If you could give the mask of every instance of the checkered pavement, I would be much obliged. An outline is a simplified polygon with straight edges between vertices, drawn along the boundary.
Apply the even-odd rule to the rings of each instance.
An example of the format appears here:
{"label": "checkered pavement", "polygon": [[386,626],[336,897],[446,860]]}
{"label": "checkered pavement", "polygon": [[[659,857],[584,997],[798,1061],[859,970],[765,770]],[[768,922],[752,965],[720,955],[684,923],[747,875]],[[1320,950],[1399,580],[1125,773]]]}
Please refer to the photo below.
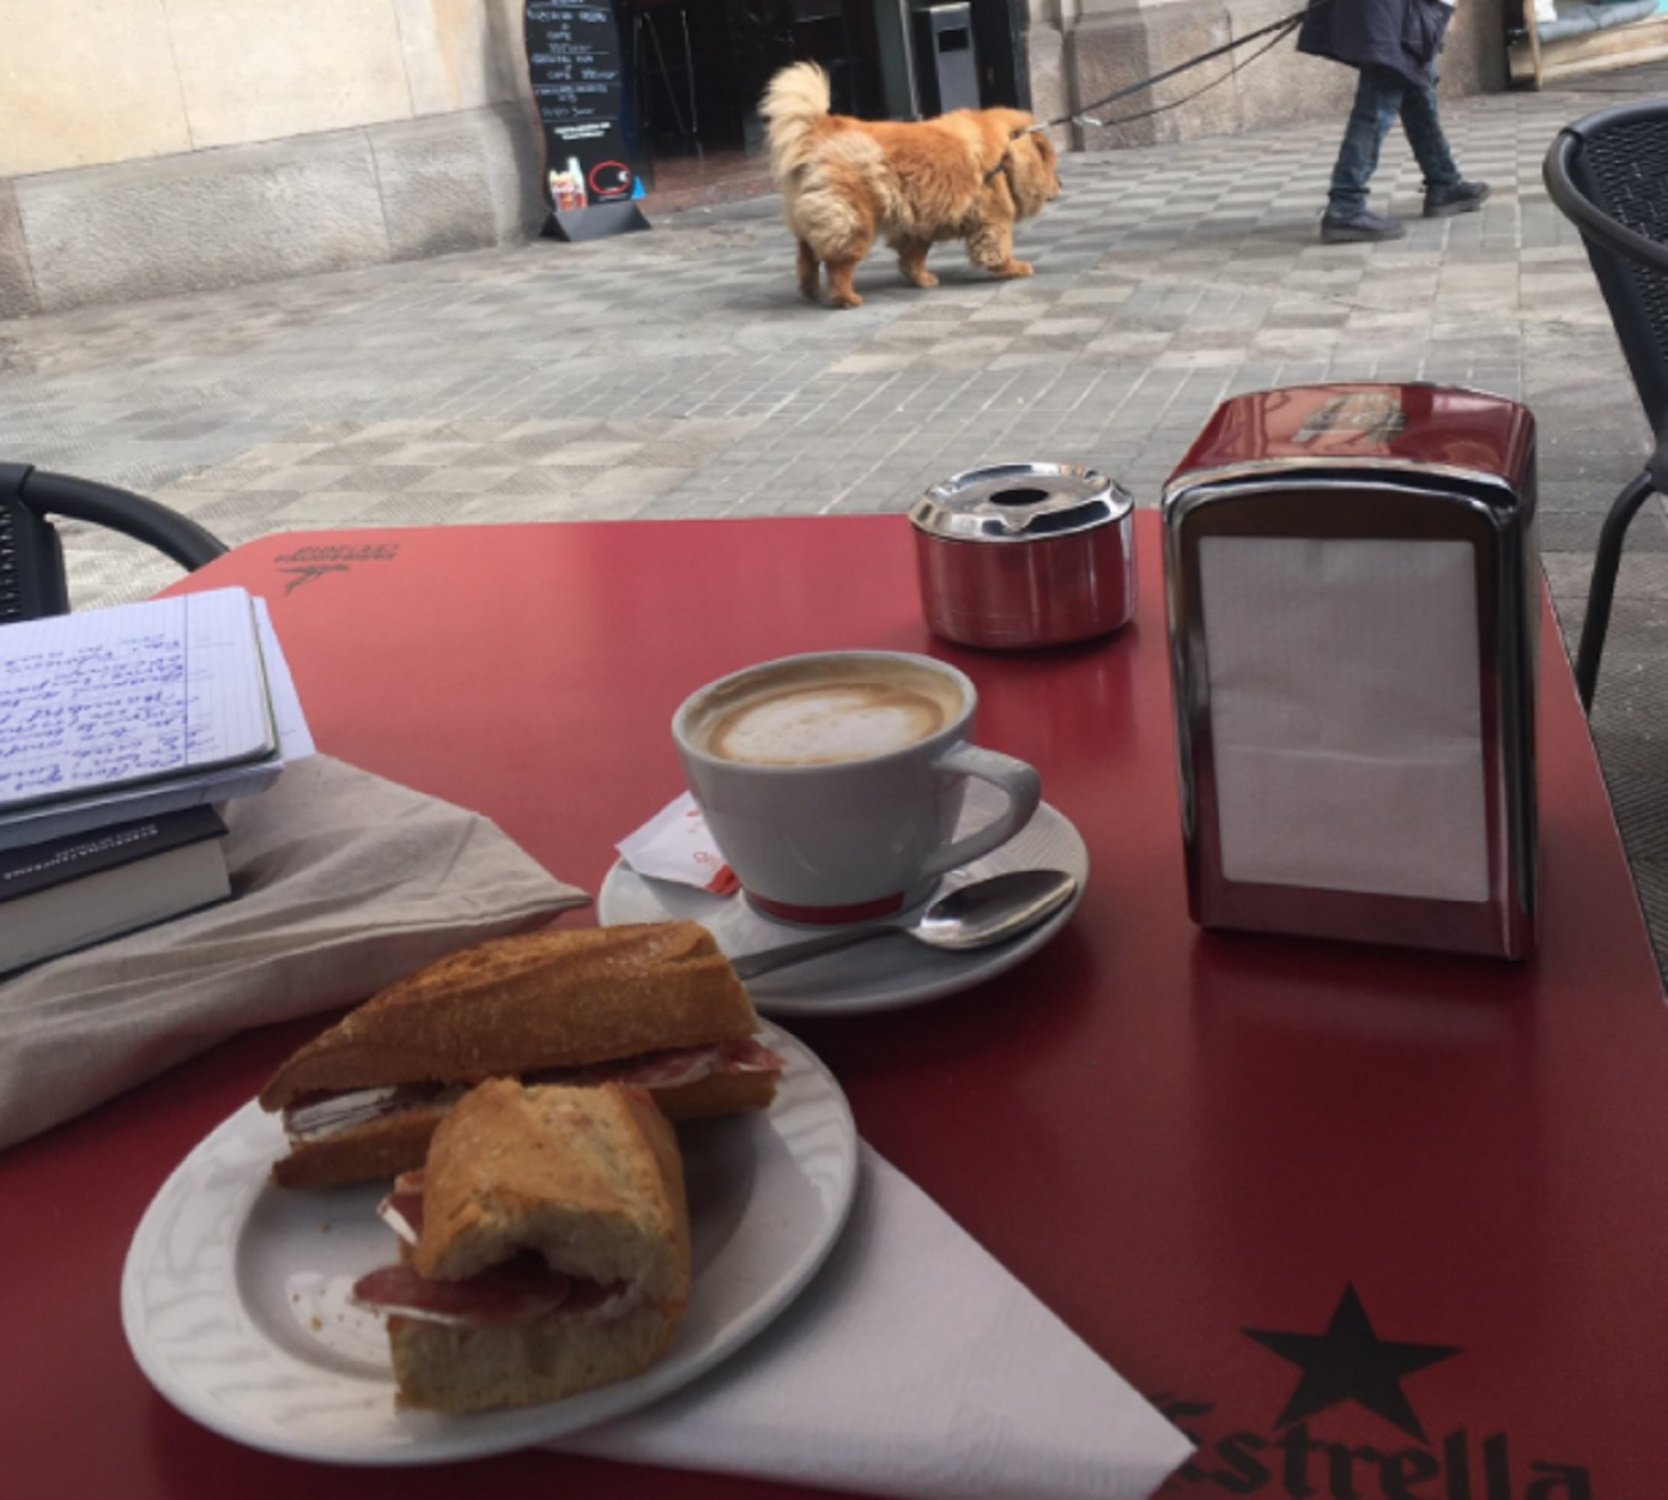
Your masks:
{"label": "checkered pavement", "polygon": [[[792,244],[769,198],[667,218],[655,233],[586,245],[533,245],[0,324],[0,455],[127,485],[189,512],[231,543],[279,529],[904,510],[927,485],[965,467],[1006,459],[1083,460],[1117,476],[1146,506],[1215,404],[1234,391],[1319,379],[1416,378],[1479,386],[1526,400],[1538,418],[1544,563],[1567,632],[1578,628],[1592,547],[1608,500],[1640,464],[1649,439],[1580,243],[1542,190],[1539,165],[1559,126],[1605,104],[1658,92],[1668,70],[1609,75],[1575,88],[1454,100],[1443,109],[1462,169],[1496,189],[1480,214],[1424,222],[1418,170],[1399,137],[1388,142],[1373,204],[1409,221],[1405,240],[1376,246],[1321,246],[1316,229],[1341,120],[1064,160],[1064,197],[1016,236],[1034,279],[992,283],[949,244],[932,254],[941,287],[915,291],[882,254],[858,270],[863,308],[838,313],[805,305],[794,288]],[[1668,710],[1668,529],[1657,506],[1634,526],[1593,726],[1660,952],[1668,956]],[[73,590],[81,605],[140,597],[168,580],[171,566],[115,536],[66,527]]]}

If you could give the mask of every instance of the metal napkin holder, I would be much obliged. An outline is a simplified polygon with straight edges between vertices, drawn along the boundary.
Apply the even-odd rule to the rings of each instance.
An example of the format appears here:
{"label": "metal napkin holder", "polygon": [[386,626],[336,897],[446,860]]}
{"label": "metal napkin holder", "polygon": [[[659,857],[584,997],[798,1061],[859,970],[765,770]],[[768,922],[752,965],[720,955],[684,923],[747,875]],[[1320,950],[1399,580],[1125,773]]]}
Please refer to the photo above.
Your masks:
{"label": "metal napkin holder", "polygon": [[[1166,587],[1190,911],[1201,926],[1386,943],[1519,959],[1534,947],[1536,877],[1535,694],[1539,606],[1533,418],[1524,407],[1498,396],[1430,385],[1322,385],[1242,395],[1221,404],[1166,485],[1163,502]],[[1346,620],[1353,605],[1347,589],[1313,580],[1333,572],[1295,574],[1291,560],[1391,558],[1360,543],[1462,543],[1471,553],[1425,546],[1418,557],[1441,557],[1460,599],[1475,599],[1475,629],[1455,632],[1442,680],[1475,685],[1481,787],[1464,893],[1389,888],[1397,882],[1330,878],[1317,884],[1243,877],[1256,860],[1224,861],[1223,814],[1232,810],[1236,830],[1247,823],[1238,806],[1226,806],[1219,774],[1209,630],[1213,597],[1205,575],[1227,580],[1219,559],[1232,558],[1239,573],[1219,599],[1222,662],[1252,660],[1264,647],[1231,624],[1289,607],[1273,577],[1265,600],[1256,593],[1259,561],[1277,556],[1252,539],[1278,541],[1278,567],[1321,600],[1313,619]],[[1432,638],[1417,616],[1427,601],[1394,580],[1413,573],[1391,563],[1367,593],[1407,617],[1417,640]],[[1317,679],[1343,682],[1347,629],[1304,645],[1325,653]],[[1280,799],[1298,779],[1283,773],[1269,806],[1251,807],[1251,825],[1281,822]],[[1237,754],[1230,802],[1247,805],[1246,751],[1229,749],[1224,729],[1221,759]],[[1364,629],[1355,636],[1365,654],[1387,662],[1386,631]],[[1325,821],[1293,827],[1292,837],[1326,851]],[[1291,721],[1325,725],[1330,702],[1304,704]],[[1295,740],[1269,747],[1289,771],[1306,749]],[[1346,807],[1377,827],[1397,809]],[[1257,725],[1278,740],[1280,715],[1258,711]],[[1289,661],[1265,663],[1273,677],[1307,674]],[[1402,811],[1416,839],[1420,814],[1434,811],[1417,803]],[[1432,659],[1411,653],[1389,675]],[[1474,786],[1462,754],[1458,784]],[[1385,751],[1395,754],[1393,721]]]}

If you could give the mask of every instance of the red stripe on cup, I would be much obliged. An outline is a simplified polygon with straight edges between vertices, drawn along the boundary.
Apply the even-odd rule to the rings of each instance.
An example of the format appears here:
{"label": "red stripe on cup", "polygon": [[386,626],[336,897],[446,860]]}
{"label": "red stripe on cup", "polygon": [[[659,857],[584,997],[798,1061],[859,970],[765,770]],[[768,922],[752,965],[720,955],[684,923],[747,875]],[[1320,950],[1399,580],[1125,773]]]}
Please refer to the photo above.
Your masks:
{"label": "red stripe on cup", "polygon": [[768,916],[786,921],[815,925],[840,925],[888,916],[904,909],[904,893],[900,892],[866,902],[840,906],[802,906],[777,901],[748,891],[747,898],[755,908]]}

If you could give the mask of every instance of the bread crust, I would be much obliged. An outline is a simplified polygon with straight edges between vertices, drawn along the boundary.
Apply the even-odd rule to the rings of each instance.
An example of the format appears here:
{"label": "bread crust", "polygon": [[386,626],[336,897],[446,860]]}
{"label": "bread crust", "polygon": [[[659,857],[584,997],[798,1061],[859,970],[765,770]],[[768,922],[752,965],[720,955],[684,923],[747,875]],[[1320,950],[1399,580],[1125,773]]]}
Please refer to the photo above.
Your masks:
{"label": "bread crust", "polygon": [[760,1025],[750,999],[708,931],[694,922],[670,922],[591,929],[561,929],[496,939],[448,956],[380,992],[301,1049],[279,1068],[258,1097],[264,1109],[281,1110],[308,1096],[407,1083],[464,1082],[613,1060],[644,1052],[747,1038]]}
{"label": "bread crust", "polygon": [[549,1401],[639,1373],[665,1352],[685,1311],[692,1281],[690,1239],[681,1162],[673,1129],[643,1091],[626,1085],[524,1087],[510,1080],[492,1080],[466,1094],[435,1132],[425,1169],[422,1230],[411,1258],[423,1276],[459,1282],[532,1249],[557,1271],[630,1291],[626,1307],[615,1316],[548,1319],[525,1324],[455,1326],[395,1315],[389,1320],[390,1351],[402,1403],[456,1413]]}
{"label": "bread crust", "polygon": [[324,1137],[292,1142],[290,1154],[272,1164],[272,1179],[277,1186],[297,1190],[322,1189],[394,1176],[423,1166],[432,1136],[451,1108],[450,1104],[416,1107]]}
{"label": "bread crust", "polygon": [[423,1226],[413,1260],[422,1276],[462,1281],[529,1248],[538,1251],[552,1269],[607,1285],[629,1283],[651,1302],[679,1306],[688,1299],[691,1274],[689,1230],[680,1155],[671,1125],[642,1090],[612,1083],[593,1087],[524,1087],[510,1080],[489,1080],[458,1102],[433,1135],[425,1168]]}
{"label": "bread crust", "polygon": [[676,1087],[650,1089],[651,1098],[668,1119],[675,1121],[700,1119],[768,1108],[774,1099],[779,1076],[776,1071],[750,1071],[746,1072],[719,1072]]}

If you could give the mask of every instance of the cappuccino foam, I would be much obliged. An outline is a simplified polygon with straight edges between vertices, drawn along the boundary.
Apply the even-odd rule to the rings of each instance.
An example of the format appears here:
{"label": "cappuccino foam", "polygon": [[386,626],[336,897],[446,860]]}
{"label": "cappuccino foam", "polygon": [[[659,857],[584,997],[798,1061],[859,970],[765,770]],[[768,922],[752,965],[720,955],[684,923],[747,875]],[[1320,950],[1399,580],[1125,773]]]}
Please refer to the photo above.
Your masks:
{"label": "cappuccino foam", "polygon": [[750,764],[790,766],[825,764],[865,760],[908,748],[936,734],[960,713],[960,698],[953,684],[919,674],[869,677],[840,676],[766,684],[714,715],[701,739],[707,752],[721,759]]}

